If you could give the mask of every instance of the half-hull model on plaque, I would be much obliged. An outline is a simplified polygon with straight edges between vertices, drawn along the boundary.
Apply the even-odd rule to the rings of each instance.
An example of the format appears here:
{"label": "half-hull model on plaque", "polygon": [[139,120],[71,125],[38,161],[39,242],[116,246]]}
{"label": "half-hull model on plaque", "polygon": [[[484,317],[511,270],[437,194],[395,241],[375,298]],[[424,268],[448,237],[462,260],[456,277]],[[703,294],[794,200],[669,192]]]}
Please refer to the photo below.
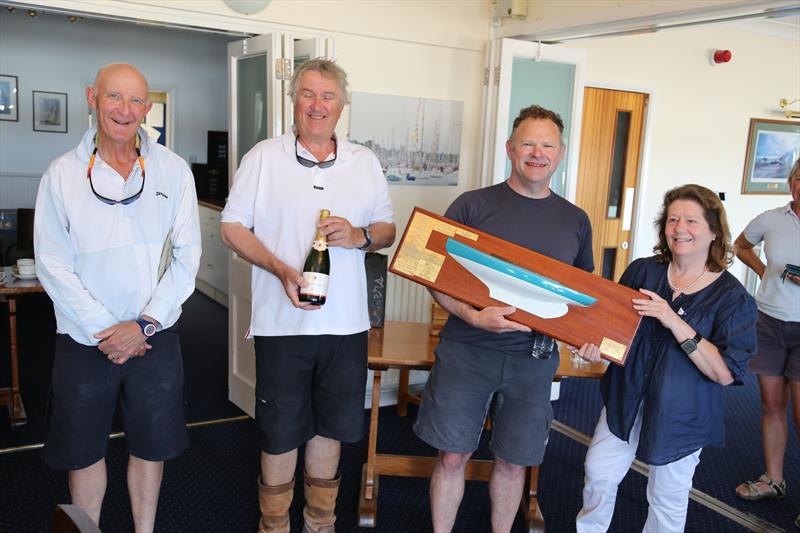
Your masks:
{"label": "half-hull model on plaque", "polygon": [[632,307],[631,299],[641,297],[639,292],[420,208],[415,208],[389,268],[391,272],[444,293],[478,308],[512,305],[518,310],[507,317],[573,346],[590,342],[600,347],[603,358],[623,366],[641,318]]}

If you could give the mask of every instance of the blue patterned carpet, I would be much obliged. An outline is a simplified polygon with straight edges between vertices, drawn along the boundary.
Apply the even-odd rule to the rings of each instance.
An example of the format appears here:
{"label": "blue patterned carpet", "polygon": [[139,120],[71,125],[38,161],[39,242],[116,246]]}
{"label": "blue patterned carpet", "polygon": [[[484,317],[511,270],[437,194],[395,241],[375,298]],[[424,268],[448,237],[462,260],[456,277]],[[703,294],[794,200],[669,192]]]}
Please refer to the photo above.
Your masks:
{"label": "blue patterned carpet", "polygon": [[[159,532],[255,532],[257,525],[258,435],[252,421],[246,420],[190,429],[191,447],[180,457],[167,463],[156,527]],[[735,497],[733,487],[743,479],[757,477],[764,467],[760,449],[758,389],[753,378],[742,387],[730,388],[726,393],[728,448],[704,450],[694,481],[695,487],[726,503],[793,532],[792,522],[800,509],[800,453],[796,439],[791,441],[787,454],[786,472],[789,488],[787,497],[781,501],[745,502]],[[241,412],[227,401],[227,377],[226,310],[197,292],[186,304],[182,324],[182,337],[188,389],[187,417],[192,421],[238,416]],[[42,465],[37,449],[0,454],[0,533],[48,531],[53,506],[69,501],[65,474]],[[40,441],[43,434],[42,418],[52,360],[52,336],[43,333],[55,329],[49,299],[37,296],[20,300],[20,341],[22,388],[30,421],[25,429],[10,429],[4,414],[0,412],[0,449]],[[574,531],[573,518],[580,508],[585,446],[553,431],[540,477],[540,501],[549,532]],[[377,533],[431,532],[427,479],[381,477]],[[125,480],[126,440],[116,438],[109,443],[108,463],[109,485],[101,521],[103,532],[126,532],[132,530]],[[601,406],[596,381],[573,379],[562,382],[561,399],[553,404],[557,420],[585,434],[591,435]],[[356,514],[361,467],[366,457],[366,441],[343,447],[342,486],[337,506],[339,513],[337,532],[370,531],[358,527]],[[405,418],[398,418],[390,406],[381,410],[378,452],[433,455],[435,451],[419,441],[411,432],[415,409]],[[646,516],[645,477],[631,471],[621,485],[612,532],[640,532]],[[480,482],[468,482],[455,530],[459,533],[490,531],[487,484]],[[737,532],[744,528],[692,501],[687,524],[687,532]],[[293,532],[302,528],[302,487],[298,484],[292,515]],[[7,315],[0,305],[0,338],[7,339]],[[0,376],[7,376],[8,353],[0,351]],[[488,457],[485,435],[478,457]],[[518,516],[514,532],[524,531]]]}

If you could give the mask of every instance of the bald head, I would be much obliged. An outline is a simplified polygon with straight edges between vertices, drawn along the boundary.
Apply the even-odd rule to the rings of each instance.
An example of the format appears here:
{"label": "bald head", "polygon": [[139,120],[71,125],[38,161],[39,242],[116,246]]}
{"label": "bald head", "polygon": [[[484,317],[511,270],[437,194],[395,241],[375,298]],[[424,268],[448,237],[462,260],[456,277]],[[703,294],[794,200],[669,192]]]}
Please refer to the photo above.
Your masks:
{"label": "bald head", "polygon": [[145,87],[145,91],[149,91],[149,85],[143,74],[131,64],[122,62],[108,64],[100,68],[97,73],[93,85],[96,90],[105,80],[119,74],[126,74],[134,77],[138,77]]}
{"label": "bald head", "polygon": [[98,71],[94,85],[87,90],[88,105],[97,112],[98,142],[108,147],[111,143],[121,146],[133,146],[138,128],[152,104],[148,103],[148,84],[141,72],[128,63],[113,63],[103,67]]}

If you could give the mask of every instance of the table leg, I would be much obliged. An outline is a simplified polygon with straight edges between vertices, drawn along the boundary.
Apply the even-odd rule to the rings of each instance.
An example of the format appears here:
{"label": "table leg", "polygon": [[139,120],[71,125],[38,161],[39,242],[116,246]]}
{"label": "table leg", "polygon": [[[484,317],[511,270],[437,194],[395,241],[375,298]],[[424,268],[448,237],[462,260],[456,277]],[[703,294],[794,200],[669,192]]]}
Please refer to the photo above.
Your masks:
{"label": "table leg", "polygon": [[527,533],[544,533],[545,529],[544,519],[538,504],[538,487],[539,467],[535,465],[527,468],[527,473],[528,489],[527,494],[524,494],[521,502],[521,509],[526,527]]}
{"label": "table leg", "polygon": [[397,402],[396,412],[399,417],[405,417],[407,414],[407,407],[409,400],[408,388],[409,382],[409,368],[399,368],[399,380]]}
{"label": "table leg", "polygon": [[9,310],[10,346],[11,372],[11,387],[0,389],[0,404],[8,405],[9,417],[12,426],[21,426],[27,423],[26,414],[20,393],[19,384],[18,352],[17,345],[16,314],[16,298],[7,295]]}
{"label": "table leg", "polygon": [[376,464],[376,459],[379,411],[380,406],[381,370],[374,370],[371,409],[369,431],[367,462],[362,466],[362,476],[359,503],[359,527],[375,527],[377,515],[378,481],[379,477],[375,474]]}

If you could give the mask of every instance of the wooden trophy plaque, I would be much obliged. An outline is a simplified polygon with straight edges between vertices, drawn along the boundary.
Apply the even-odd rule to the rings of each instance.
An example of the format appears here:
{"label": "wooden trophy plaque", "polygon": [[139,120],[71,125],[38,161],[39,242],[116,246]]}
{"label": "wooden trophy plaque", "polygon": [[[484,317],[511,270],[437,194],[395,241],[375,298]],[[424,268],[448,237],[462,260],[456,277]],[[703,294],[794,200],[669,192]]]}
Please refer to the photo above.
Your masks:
{"label": "wooden trophy plaque", "polygon": [[525,324],[534,330],[576,347],[588,342],[600,347],[603,358],[623,366],[641,318],[632,306],[631,299],[642,296],[639,292],[551,258],[417,207],[413,212],[390,266],[389,271],[481,309],[488,306],[514,305],[518,310],[506,318]]}

